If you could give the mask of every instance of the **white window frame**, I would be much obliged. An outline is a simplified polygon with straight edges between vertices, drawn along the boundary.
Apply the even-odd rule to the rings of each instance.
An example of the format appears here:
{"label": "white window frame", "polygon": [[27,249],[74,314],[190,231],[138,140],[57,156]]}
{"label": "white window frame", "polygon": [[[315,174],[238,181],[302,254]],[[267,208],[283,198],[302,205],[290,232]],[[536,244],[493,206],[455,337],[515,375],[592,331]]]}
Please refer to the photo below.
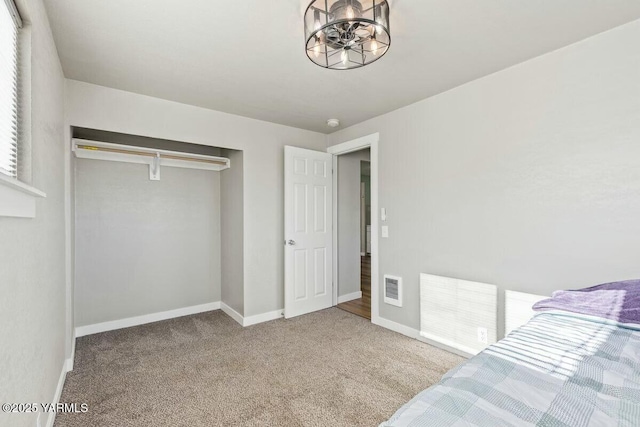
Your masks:
{"label": "white window frame", "polygon": [[[36,199],[46,197],[45,193],[23,182],[18,178],[13,177],[3,172],[0,172],[0,216],[24,218],[34,218],[36,210]],[[13,0],[3,0],[6,8],[13,17],[18,29],[18,45],[22,46],[23,38],[25,32],[19,12]],[[18,79],[22,80],[23,86],[28,86],[30,77],[29,73],[24,71],[29,69],[25,59],[29,59],[29,55],[21,55],[18,59],[20,63],[18,67]],[[24,94],[18,98],[18,107],[22,114],[30,112],[24,110],[30,107]],[[28,120],[22,121],[21,119],[17,125],[28,127],[30,124]],[[22,129],[23,133],[28,136],[30,129]],[[19,140],[17,144],[22,144],[27,141]],[[18,161],[27,160],[19,156]],[[19,151],[25,147],[20,146]],[[27,50],[30,51],[30,45]]]}

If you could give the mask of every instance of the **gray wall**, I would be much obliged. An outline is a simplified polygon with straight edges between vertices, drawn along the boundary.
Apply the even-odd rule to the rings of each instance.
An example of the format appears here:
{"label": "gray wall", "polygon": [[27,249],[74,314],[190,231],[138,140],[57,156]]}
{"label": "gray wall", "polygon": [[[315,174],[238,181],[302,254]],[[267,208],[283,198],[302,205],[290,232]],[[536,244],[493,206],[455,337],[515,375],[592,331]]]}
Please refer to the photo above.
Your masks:
{"label": "gray wall", "polygon": [[221,296],[220,237],[220,172],[166,167],[161,167],[161,181],[149,181],[148,166],[144,165],[94,160],[78,159],[76,163],[75,187],[76,247],[75,310],[76,327],[219,301]]}
{"label": "gray wall", "polygon": [[[0,218],[0,367],[0,402],[51,402],[62,370],[65,356],[65,248],[64,158],[63,127],[63,96],[64,80],[44,8],[39,0],[18,1],[21,12],[30,23],[25,30],[31,32],[32,63],[30,84],[31,88],[31,143],[32,185],[47,193],[47,198],[37,200],[36,219]],[[35,426],[36,414],[14,414],[0,413],[0,426]]]}
{"label": "gray wall", "polygon": [[586,286],[608,281],[640,277],[640,253],[637,246],[640,233],[640,65],[640,20],[470,83],[447,92],[330,135],[329,145],[380,132],[379,160],[380,206],[387,209],[390,238],[380,240],[380,282],[384,273],[403,276],[405,287],[404,308],[384,304],[380,295],[380,316],[413,328],[419,328],[419,273],[423,272],[496,284],[501,288],[546,295],[554,290]]}
{"label": "gray wall", "polygon": [[338,156],[338,295],[341,296],[360,291],[361,287],[360,279],[361,275],[360,244],[360,203],[361,161],[370,159],[370,151],[369,149]]}
{"label": "gray wall", "polygon": [[221,233],[222,243],[221,252],[222,272],[221,293],[222,301],[240,314],[244,316],[244,234],[243,230],[244,216],[244,200],[243,177],[244,172],[243,159],[243,152],[234,150],[222,150],[221,155],[230,159],[231,168],[221,172]]}
{"label": "gray wall", "polygon": [[74,126],[207,145],[243,151],[244,177],[244,274],[244,314],[250,316],[283,309],[284,300],[284,251],[283,247],[284,227],[283,217],[284,213],[284,145],[326,151],[326,136],[322,134],[233,115],[197,107],[67,79],[65,89],[67,108],[67,124]]}

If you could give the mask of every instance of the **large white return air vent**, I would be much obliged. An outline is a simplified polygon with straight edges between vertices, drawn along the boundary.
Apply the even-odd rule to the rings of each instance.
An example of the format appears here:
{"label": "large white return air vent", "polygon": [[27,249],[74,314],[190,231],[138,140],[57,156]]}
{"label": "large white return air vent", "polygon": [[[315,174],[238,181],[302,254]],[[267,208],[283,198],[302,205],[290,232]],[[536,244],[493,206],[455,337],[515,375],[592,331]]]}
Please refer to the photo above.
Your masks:
{"label": "large white return air vent", "polygon": [[497,288],[493,285],[426,274],[421,274],[420,283],[421,336],[469,354],[477,354],[489,345],[497,342]]}

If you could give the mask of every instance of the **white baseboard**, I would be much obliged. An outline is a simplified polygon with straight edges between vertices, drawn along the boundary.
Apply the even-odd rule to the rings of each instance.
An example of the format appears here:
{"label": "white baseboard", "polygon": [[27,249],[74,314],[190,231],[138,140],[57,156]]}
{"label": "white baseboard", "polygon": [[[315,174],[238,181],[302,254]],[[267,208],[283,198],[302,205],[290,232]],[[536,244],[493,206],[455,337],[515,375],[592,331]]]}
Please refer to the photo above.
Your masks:
{"label": "white baseboard", "polygon": [[478,351],[464,346],[461,346],[453,342],[444,341],[438,337],[433,337],[426,333],[420,332],[418,339],[419,340],[428,344],[458,355],[467,358],[473,357],[474,355],[478,354]]}
{"label": "white baseboard", "polygon": [[421,335],[420,331],[390,320],[378,316],[376,319],[372,319],[372,323],[401,334],[441,349],[458,355],[467,358],[472,357],[473,354],[452,347],[427,338]]}
{"label": "white baseboard", "polygon": [[241,325],[243,325],[244,321],[244,317],[232,308],[223,302],[221,304],[221,310],[230,317],[234,320]]}
{"label": "white baseboard", "polygon": [[221,308],[221,302],[210,303],[187,307],[161,312],[112,321],[89,325],[76,327],[75,332],[76,337],[80,337],[93,334],[140,325],[179,317],[210,311],[216,310]]}
{"label": "white baseboard", "polygon": [[[63,363],[63,364],[59,379],[53,399],[51,403],[55,405],[59,403],[61,395],[65,381],[67,372],[67,362]],[[48,412],[46,420],[45,427],[53,427],[55,420],[56,412]]]}
{"label": "white baseboard", "polygon": [[75,355],[76,341],[76,332],[74,329],[73,333],[72,344],[71,354],[69,358],[65,360],[65,367],[67,372],[69,372],[73,371]]}
{"label": "white baseboard", "polygon": [[221,303],[221,309],[234,320],[242,326],[245,327],[269,321],[278,319],[283,317],[283,310],[278,310],[257,315],[249,316],[245,317],[241,315],[236,311],[225,303]]}
{"label": "white baseboard", "polygon": [[411,338],[418,339],[420,335],[418,329],[414,329],[409,327],[378,316],[378,317],[374,319],[372,317],[372,323],[409,337]]}
{"label": "white baseboard", "polygon": [[276,310],[269,312],[260,314],[246,317],[244,319],[243,326],[249,326],[270,321],[282,318],[284,315],[284,310]]}
{"label": "white baseboard", "polygon": [[338,297],[338,304],[362,298],[362,291],[352,293],[341,296]]}

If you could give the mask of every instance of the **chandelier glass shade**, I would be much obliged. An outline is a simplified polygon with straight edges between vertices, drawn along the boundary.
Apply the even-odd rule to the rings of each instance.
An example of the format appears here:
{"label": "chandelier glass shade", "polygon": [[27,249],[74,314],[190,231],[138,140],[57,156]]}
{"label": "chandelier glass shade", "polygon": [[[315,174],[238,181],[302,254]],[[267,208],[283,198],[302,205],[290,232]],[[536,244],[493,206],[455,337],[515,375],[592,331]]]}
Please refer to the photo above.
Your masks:
{"label": "chandelier glass shade", "polygon": [[387,0],[315,0],[310,3],[305,13],[305,28],[306,54],[311,61],[324,68],[343,70],[362,67],[377,60],[386,53],[390,45],[389,14],[389,6]]}

